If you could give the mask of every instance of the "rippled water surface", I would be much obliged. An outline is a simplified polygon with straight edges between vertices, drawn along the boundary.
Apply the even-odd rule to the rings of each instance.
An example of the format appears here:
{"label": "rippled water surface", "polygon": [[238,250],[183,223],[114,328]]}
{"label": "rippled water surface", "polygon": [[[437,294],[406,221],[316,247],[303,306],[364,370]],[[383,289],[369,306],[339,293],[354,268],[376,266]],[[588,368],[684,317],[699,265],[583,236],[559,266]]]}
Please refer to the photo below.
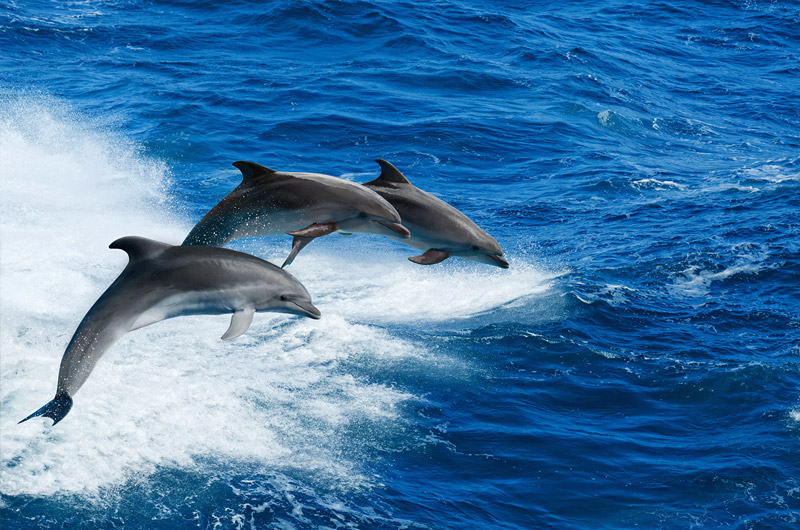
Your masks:
{"label": "rippled water surface", "polygon": [[[326,528],[401,529],[796,528],[800,517],[800,12],[796,2],[512,2],[333,2],[29,1],[0,4],[0,526],[4,528]],[[128,334],[108,352],[77,396],[71,414],[54,428],[48,419],[16,423],[52,397],[62,353],[82,316],[127,263],[123,253],[106,248],[117,237],[136,234],[177,244],[200,217],[241,181],[232,161],[251,160],[279,170],[319,172],[365,183],[379,174],[376,157],[390,160],[415,184],[455,205],[500,242],[512,267],[507,271],[454,258],[427,268],[405,260],[418,251],[376,235],[327,236],[305,249],[290,268],[325,315],[318,322],[261,312],[246,335],[222,343],[229,316],[171,319]],[[288,237],[236,241],[231,246],[280,264],[291,247]]]}

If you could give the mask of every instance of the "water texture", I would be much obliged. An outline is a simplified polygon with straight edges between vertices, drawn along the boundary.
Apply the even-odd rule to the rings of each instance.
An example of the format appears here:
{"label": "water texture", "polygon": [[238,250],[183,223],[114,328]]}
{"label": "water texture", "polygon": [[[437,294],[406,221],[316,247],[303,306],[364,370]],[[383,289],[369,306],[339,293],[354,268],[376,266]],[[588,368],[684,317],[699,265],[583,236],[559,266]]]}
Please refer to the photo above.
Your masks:
{"label": "water texture", "polygon": [[[320,2],[67,1],[19,0],[0,4],[0,526],[4,529],[104,528],[616,529],[657,528],[791,529],[800,521],[800,13],[796,1],[632,2]],[[53,429],[48,421],[17,422],[52,397],[64,348],[84,313],[127,263],[124,253],[106,248],[117,237],[136,234],[178,244],[197,220],[241,180],[231,162],[247,159],[280,170],[321,172],[364,183],[378,175],[377,157],[391,161],[415,184],[461,209],[500,242],[512,267],[506,271],[454,258],[427,268],[406,261],[416,250],[377,236],[327,236],[304,249],[289,270],[307,287],[324,316],[320,322],[260,313],[245,336],[222,343],[228,316],[175,318],[128,334],[109,351],[78,394],[71,414]],[[291,246],[288,237],[239,241],[229,245],[280,264]]]}

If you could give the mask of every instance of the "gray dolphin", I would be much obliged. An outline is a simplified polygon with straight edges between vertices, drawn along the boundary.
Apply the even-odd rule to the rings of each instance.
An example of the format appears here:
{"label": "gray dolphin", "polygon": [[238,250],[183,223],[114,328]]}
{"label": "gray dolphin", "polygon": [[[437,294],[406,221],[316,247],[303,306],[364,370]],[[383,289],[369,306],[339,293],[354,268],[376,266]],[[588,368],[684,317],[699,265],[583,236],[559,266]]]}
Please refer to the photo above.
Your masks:
{"label": "gray dolphin", "polygon": [[282,267],[289,265],[302,248],[315,238],[337,231],[381,234],[393,237],[408,238],[410,233],[401,223],[401,219],[394,207],[373,191],[353,182],[323,174],[279,172],[251,162],[238,161],[232,164],[242,172],[243,179],[240,185],[224,198],[201,219],[184,240],[183,245],[222,246],[231,241],[240,238],[288,234],[294,236],[292,248]]}
{"label": "gray dolphin", "polygon": [[378,178],[363,185],[379,194],[395,207],[411,234],[409,239],[394,238],[410,246],[425,251],[422,255],[407,258],[413,262],[426,265],[438,263],[452,256],[460,257],[508,269],[509,264],[502,256],[503,252],[497,241],[456,208],[411,184],[402,173],[390,163],[381,159],[376,159],[382,170]]}
{"label": "gray dolphin", "polygon": [[51,417],[56,425],[72,407],[72,397],[84,383],[101,356],[120,338],[128,332],[169,318],[194,314],[233,314],[229,328],[223,336],[223,340],[235,338],[248,330],[255,311],[274,311],[320,318],[320,312],[312,303],[307,290],[293,276],[272,264],[253,256],[227,249],[208,247],[173,246],[141,237],[128,236],[114,241],[109,247],[128,252],[129,262],[120,275],[92,306],[77,328],[62,358],[55,398],[20,422],[39,416]]}

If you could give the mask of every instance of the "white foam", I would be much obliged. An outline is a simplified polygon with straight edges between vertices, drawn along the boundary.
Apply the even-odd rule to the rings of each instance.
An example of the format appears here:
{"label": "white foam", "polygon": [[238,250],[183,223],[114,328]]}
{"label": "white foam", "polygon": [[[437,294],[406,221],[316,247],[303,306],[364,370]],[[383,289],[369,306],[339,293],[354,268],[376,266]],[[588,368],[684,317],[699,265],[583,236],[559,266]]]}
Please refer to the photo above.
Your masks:
{"label": "white foam", "polygon": [[92,303],[120,272],[127,260],[124,253],[106,248],[110,242],[123,235],[142,235],[177,244],[188,230],[188,223],[170,213],[167,165],[142,155],[133,144],[86,121],[58,104],[41,98],[0,102],[0,206],[2,210],[0,262],[2,281],[0,296],[0,490],[9,495],[71,492],[93,496],[105,487],[145,478],[159,467],[195,468],[205,459],[299,471],[342,486],[366,486],[375,478],[363,472],[357,450],[341,450],[350,425],[366,425],[372,440],[395,433],[404,422],[402,404],[415,397],[394,385],[375,382],[341,366],[367,358],[386,367],[410,359],[423,363],[426,371],[444,370],[440,351],[396,337],[380,326],[384,323],[413,322],[419,325],[468,317],[543,291],[551,277],[521,263],[508,271],[458,264],[426,269],[399,259],[363,263],[330,253],[305,250],[290,271],[305,283],[325,318],[317,321],[274,314],[257,314],[249,332],[231,342],[219,341],[230,317],[179,317],[128,334],[106,354],[74,400],[73,410],[56,428],[38,418],[17,426],[17,422],[53,397],[59,362],[70,336]]}
{"label": "white foam", "polygon": [[582,302],[588,304],[592,304],[599,300],[603,300],[613,306],[621,306],[629,303],[629,297],[637,290],[620,284],[606,284],[603,288],[593,293],[575,293],[576,298]]}
{"label": "white foam", "polygon": [[673,293],[678,294],[682,293],[691,296],[703,296],[707,294],[712,283],[716,281],[724,280],[738,274],[744,274],[755,273],[763,269],[760,265],[753,263],[744,263],[728,267],[720,271],[714,272],[693,266],[681,272],[674,285]]}
{"label": "white foam", "polygon": [[676,295],[686,295],[695,297],[708,295],[712,283],[725,280],[731,277],[742,274],[754,274],[767,269],[776,267],[778,265],[766,263],[768,254],[758,247],[747,243],[733,245],[730,251],[734,256],[735,262],[720,270],[708,270],[698,266],[691,266],[676,275],[675,281],[671,288],[671,292]]}
{"label": "white foam", "polygon": [[269,466],[291,465],[357,483],[362,480],[357,465],[335,456],[331,434],[352,419],[380,423],[396,415],[396,405],[410,397],[402,391],[367,383],[335,370],[335,359],[361,353],[368,346],[395,354],[416,349],[374,328],[349,324],[331,314],[323,322],[310,322],[278,315],[258,315],[250,333],[231,344],[218,339],[229,323],[226,316],[171,320],[127,335],[107,353],[76,398],[72,413],[54,429],[38,418],[17,426],[17,421],[49,400],[54,392],[60,358],[67,342],[84,313],[128,261],[124,253],[107,249],[108,243],[123,235],[138,234],[178,243],[186,232],[187,224],[169,215],[165,203],[166,165],[139,155],[135,147],[109,133],[101,134],[50,100],[5,101],[0,124],[0,156],[2,160],[2,308],[0,446],[3,470],[0,489],[7,494],[96,493],[101,487],[152,472],[158,466],[192,466],[198,457],[209,456],[256,462]]}
{"label": "white foam", "polygon": [[419,266],[406,260],[404,256],[419,253],[408,247],[400,247],[395,255],[355,261],[333,254],[318,253],[314,258],[300,256],[293,265],[291,272],[301,279],[327,311],[360,321],[390,323],[450,322],[466,319],[487,311],[525,300],[529,297],[546,292],[559,273],[542,271],[523,262],[518,263],[511,257],[511,268],[506,270],[473,263],[455,258],[434,267]]}
{"label": "white foam", "polygon": [[742,167],[733,173],[733,175],[725,174],[719,178],[711,181],[698,191],[702,193],[721,193],[732,190],[740,192],[754,194],[774,190],[787,185],[791,185],[800,179],[800,173],[796,168],[798,159],[789,159],[769,160],[755,165]]}
{"label": "white foam", "polygon": [[600,124],[606,127],[610,124],[612,112],[609,110],[603,110],[597,114],[597,118]]}
{"label": "white foam", "polygon": [[787,162],[785,160],[781,161],[768,161],[759,166],[745,168],[741,170],[741,174],[746,177],[751,179],[764,181],[775,184],[779,184],[788,181],[793,181],[800,180],[800,172],[794,171],[775,162]]}
{"label": "white foam", "polygon": [[655,190],[674,189],[678,189],[682,190],[688,186],[669,180],[662,181],[655,179],[649,178],[647,179],[642,179],[631,182],[633,186],[639,189],[650,189]]}

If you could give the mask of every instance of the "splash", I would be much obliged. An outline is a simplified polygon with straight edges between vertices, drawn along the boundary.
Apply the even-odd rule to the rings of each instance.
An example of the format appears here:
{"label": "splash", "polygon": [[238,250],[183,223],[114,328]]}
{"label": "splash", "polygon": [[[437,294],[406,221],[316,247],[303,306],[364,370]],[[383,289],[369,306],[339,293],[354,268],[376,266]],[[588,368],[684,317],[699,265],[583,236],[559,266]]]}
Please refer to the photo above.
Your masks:
{"label": "splash", "polygon": [[424,325],[464,320],[500,307],[522,303],[531,297],[547,292],[560,272],[546,272],[510,257],[511,269],[502,270],[457,259],[436,266],[426,267],[407,262],[408,247],[399,246],[378,259],[366,261],[354,261],[346,257],[332,253],[319,253],[313,260],[299,261],[292,270],[330,311],[360,321],[390,324],[406,323]]}
{"label": "splash", "polygon": [[655,179],[650,178],[637,180],[632,182],[632,187],[642,190],[663,190],[672,189],[685,190],[688,186],[669,180],[662,181]]}
{"label": "splash", "polygon": [[682,271],[674,275],[674,282],[669,288],[671,293],[675,296],[703,297],[708,295],[714,283],[721,282],[736,277],[756,274],[764,270],[775,268],[777,265],[769,261],[769,252],[761,246],[748,243],[739,243],[727,249],[720,249],[723,255],[727,255],[728,264],[721,263],[717,264],[705,263],[698,265],[692,264]]}
{"label": "splash", "polygon": [[76,398],[71,415],[54,429],[47,421],[16,422],[53,396],[62,351],[84,313],[126,264],[126,255],[107,249],[108,244],[120,236],[135,234],[178,243],[188,228],[170,209],[168,192],[169,171],[165,164],[142,155],[136,146],[112,133],[101,131],[56,102],[41,99],[3,102],[0,125],[0,155],[2,159],[2,298],[0,443],[3,470],[0,490],[9,495],[66,492],[95,495],[103,488],[147,475],[162,467],[195,468],[205,456],[311,472],[339,483],[362,484],[365,480],[356,461],[338,456],[336,445],[349,422],[368,422],[377,430],[397,417],[397,406],[410,397],[407,393],[336,372],[335,359],[363,353],[368,344],[373,352],[414,351],[415,345],[407,345],[376,328],[350,324],[332,314],[320,327],[280,315],[258,315],[251,333],[230,345],[218,339],[227,326],[228,316],[176,319],[128,334],[107,353]]}
{"label": "splash", "polygon": [[[549,276],[521,262],[509,272],[456,263],[434,269],[407,263],[403,246],[366,263],[349,255],[307,251],[290,271],[308,287],[325,318],[315,322],[273,314],[258,314],[248,333],[230,343],[219,340],[229,321],[229,316],[175,318],[128,334],[107,352],[75,399],[72,412],[54,429],[47,420],[16,423],[52,397],[64,348],[87,309],[126,265],[126,255],[106,248],[110,242],[123,235],[141,235],[169,242],[181,242],[189,227],[170,204],[168,166],[141,153],[136,145],[95,125],[56,102],[40,99],[1,102],[0,151],[2,158],[2,265],[0,391],[0,463],[3,467],[0,489],[7,495],[71,493],[96,497],[113,486],[142,480],[161,469],[206,470],[209,461],[253,466],[351,488],[368,487],[375,478],[364,470],[365,450],[340,448],[365,428],[372,446],[379,446],[408,422],[402,411],[405,403],[420,399],[393,382],[377,380],[341,368],[362,361],[387,367],[411,358],[421,370],[451,371],[452,366],[420,344],[393,336],[382,325],[405,322],[421,325],[469,317],[499,306],[517,303],[548,288]],[[276,254],[282,244],[266,242],[261,246]]]}

